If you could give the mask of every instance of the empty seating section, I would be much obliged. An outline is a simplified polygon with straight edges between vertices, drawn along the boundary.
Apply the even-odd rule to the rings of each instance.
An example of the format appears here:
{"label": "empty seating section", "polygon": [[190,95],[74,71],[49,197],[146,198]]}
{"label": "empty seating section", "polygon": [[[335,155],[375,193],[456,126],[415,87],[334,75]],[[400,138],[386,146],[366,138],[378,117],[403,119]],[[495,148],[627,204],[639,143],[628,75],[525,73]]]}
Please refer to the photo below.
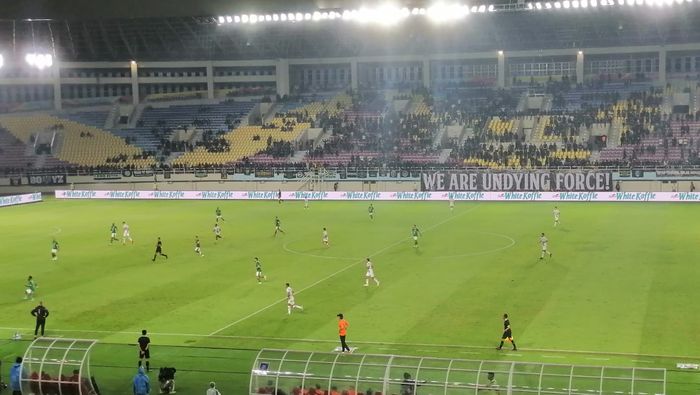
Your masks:
{"label": "empty seating section", "polygon": [[151,128],[182,128],[195,127],[206,130],[223,131],[229,130],[239,120],[250,112],[256,104],[252,102],[223,102],[218,104],[198,105],[176,105],[165,107],[146,107],[138,123],[138,127]]}
{"label": "empty seating section", "polygon": [[134,145],[146,151],[157,151],[160,144],[160,139],[153,133],[151,128],[146,128],[140,127],[142,128],[116,129],[112,129],[111,132],[115,135],[125,139],[129,144]]}
{"label": "empty seating section", "polygon": [[106,121],[109,114],[109,111],[92,111],[86,112],[65,113],[57,115],[58,117],[74,121],[80,123],[100,128],[104,127]]}
{"label": "empty seating section", "polygon": [[10,133],[4,128],[0,128],[0,168],[6,169],[11,168],[23,168],[30,167],[36,158],[25,156],[25,153],[27,146]]}
{"label": "empty seating section", "polygon": [[503,120],[498,117],[493,117],[489,122],[487,126],[487,132],[488,132],[494,135],[503,135],[507,133],[511,133],[514,131],[515,123],[514,119],[507,120]]}
{"label": "empty seating section", "polygon": [[[49,115],[43,114],[34,114],[30,116],[6,116],[0,117],[0,125],[22,141],[26,142],[30,141],[30,136],[35,133],[53,129],[62,135],[63,140],[61,151],[55,155],[63,161],[82,166],[103,166],[112,163],[121,166],[127,166],[144,167],[154,165],[154,158],[135,158],[143,155],[142,150],[136,147],[129,145],[122,139],[102,129]],[[114,159],[121,156],[120,160],[114,162]]]}
{"label": "empty seating section", "polygon": [[[257,126],[242,126],[224,135],[230,147],[229,151],[223,152],[209,152],[205,147],[198,147],[194,151],[186,153],[172,161],[176,165],[217,165],[235,162],[253,156],[267,148],[269,141],[294,141],[309,127],[310,123],[296,123],[296,118],[274,118],[270,123],[276,127],[272,128]],[[281,126],[289,125],[290,131],[282,131]]]}

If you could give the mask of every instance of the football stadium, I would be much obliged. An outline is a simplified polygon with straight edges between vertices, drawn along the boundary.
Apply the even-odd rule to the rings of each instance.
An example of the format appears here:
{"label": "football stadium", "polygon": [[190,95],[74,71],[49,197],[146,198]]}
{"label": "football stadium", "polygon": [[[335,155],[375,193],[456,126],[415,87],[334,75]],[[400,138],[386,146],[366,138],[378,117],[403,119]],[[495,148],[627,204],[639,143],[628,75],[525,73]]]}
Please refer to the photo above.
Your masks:
{"label": "football stadium", "polygon": [[0,393],[16,395],[146,395],[151,394],[274,395],[700,395],[698,245],[700,234],[700,50],[700,4],[693,0],[439,0],[101,1],[4,0],[0,22]]}

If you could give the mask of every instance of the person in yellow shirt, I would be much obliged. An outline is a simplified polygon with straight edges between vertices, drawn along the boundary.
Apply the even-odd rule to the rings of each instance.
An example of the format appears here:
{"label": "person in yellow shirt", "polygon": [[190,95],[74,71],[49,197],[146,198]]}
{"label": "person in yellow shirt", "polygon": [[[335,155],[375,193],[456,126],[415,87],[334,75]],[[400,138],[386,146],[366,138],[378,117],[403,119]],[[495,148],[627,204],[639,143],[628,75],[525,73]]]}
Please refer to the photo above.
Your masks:
{"label": "person in yellow shirt", "polygon": [[349,323],[345,320],[343,314],[337,314],[338,320],[338,326],[339,334],[341,345],[341,350],[344,354],[347,350],[347,352],[352,352],[346,342],[347,328],[349,327]]}

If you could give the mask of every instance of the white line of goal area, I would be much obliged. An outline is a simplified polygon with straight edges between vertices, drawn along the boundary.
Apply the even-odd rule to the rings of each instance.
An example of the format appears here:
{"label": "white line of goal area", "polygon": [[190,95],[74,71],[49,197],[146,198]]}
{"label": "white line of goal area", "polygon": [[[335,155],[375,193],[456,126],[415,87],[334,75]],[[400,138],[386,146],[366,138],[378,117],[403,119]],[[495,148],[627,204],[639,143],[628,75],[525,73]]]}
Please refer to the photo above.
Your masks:
{"label": "white line of goal area", "polygon": [[[282,298],[264,307],[228,324],[225,326],[210,333],[209,336],[213,336],[265,311],[277,305],[286,301],[286,299]],[[360,259],[321,279],[295,292],[295,294],[299,294],[344,272],[363,262],[364,261]],[[477,204],[462,212],[460,214],[454,215],[431,226],[425,229],[424,232],[426,232],[436,228],[448,222],[460,217],[477,208],[479,205]],[[380,254],[403,243],[410,238],[405,237],[366,256],[375,256]]]}
{"label": "white line of goal area", "polygon": [[[557,354],[558,353],[582,355],[590,355],[632,357],[631,361],[642,363],[653,363],[653,361],[645,360],[636,358],[653,358],[698,360],[700,357],[694,356],[651,354],[610,351],[598,351],[542,348],[525,348],[519,347],[517,352],[536,352]],[[321,343],[336,344],[338,340],[332,339],[291,338],[281,337],[235,335],[217,335],[159,332],[148,332],[151,336],[204,338],[214,338],[234,340],[248,340],[271,341],[294,343]],[[351,340],[351,344],[377,346],[378,349],[399,350],[394,347],[429,347],[447,349],[476,350],[495,350],[493,346],[479,346],[460,344],[420,343],[373,341]],[[109,335],[141,335],[140,331],[83,330],[79,329],[52,329],[51,332],[75,333],[91,333]],[[0,327],[0,330],[21,331],[31,332],[34,328]],[[508,356],[522,356],[522,354],[516,354],[506,350],[504,354]],[[460,353],[477,354],[476,352],[462,351],[456,351]],[[596,360],[604,360],[602,357]]]}

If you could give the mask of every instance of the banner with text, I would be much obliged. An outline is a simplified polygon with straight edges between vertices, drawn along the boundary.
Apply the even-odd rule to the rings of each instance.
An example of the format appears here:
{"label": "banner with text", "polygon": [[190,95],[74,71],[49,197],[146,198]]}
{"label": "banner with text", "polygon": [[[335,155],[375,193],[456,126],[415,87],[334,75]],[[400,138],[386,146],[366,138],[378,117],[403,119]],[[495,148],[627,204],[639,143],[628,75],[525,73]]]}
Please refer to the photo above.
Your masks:
{"label": "banner with text", "polygon": [[[700,193],[682,192],[506,192],[502,191],[496,192],[318,192],[282,191],[281,200],[321,200],[372,201],[499,201],[588,202],[693,202],[700,203]],[[128,200],[275,200],[279,198],[278,191],[136,191],[104,190],[100,191],[84,190],[57,190],[54,195],[59,199],[105,199]]]}
{"label": "banner with text", "polygon": [[0,207],[1,207],[38,202],[42,201],[42,193],[31,193],[33,194],[28,194],[8,196],[0,196]]}
{"label": "banner with text", "polygon": [[521,171],[499,172],[473,171],[466,170],[462,171],[444,171],[421,173],[420,178],[422,191],[448,192],[501,191],[535,192],[556,191],[567,191],[590,192],[612,191],[613,187],[612,172],[582,171]]}

